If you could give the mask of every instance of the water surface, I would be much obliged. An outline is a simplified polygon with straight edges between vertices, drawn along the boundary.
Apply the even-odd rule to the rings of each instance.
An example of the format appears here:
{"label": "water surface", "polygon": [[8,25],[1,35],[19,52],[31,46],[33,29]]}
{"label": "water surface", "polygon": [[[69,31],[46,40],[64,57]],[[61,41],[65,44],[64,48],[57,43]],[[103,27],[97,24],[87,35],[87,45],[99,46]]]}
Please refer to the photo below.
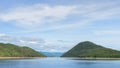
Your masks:
{"label": "water surface", "polygon": [[0,60],[0,68],[120,68],[120,60],[81,60],[70,58],[35,58],[33,59],[23,59],[9,60]]}

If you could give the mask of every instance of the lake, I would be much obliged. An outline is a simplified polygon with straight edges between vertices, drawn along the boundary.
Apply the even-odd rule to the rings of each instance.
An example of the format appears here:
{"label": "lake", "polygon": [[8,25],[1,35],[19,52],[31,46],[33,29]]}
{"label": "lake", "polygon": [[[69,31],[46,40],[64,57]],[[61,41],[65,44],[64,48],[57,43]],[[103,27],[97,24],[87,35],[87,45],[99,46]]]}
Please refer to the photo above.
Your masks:
{"label": "lake", "polygon": [[0,68],[120,68],[120,60],[81,60],[73,58],[36,58],[32,59],[17,59],[15,60],[16,59],[13,60],[8,59],[10,60],[0,60]]}

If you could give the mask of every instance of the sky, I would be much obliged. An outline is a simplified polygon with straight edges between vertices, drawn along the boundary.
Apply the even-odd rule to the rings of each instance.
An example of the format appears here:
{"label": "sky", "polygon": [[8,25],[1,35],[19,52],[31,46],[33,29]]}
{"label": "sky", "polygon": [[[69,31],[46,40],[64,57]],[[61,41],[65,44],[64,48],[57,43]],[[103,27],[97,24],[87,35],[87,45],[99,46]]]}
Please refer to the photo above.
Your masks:
{"label": "sky", "polygon": [[80,42],[86,41],[90,41],[100,45],[114,49],[120,50],[120,4],[120,0],[1,0],[0,3],[0,42],[3,43],[10,43],[15,44],[19,46],[27,46],[32,48],[38,51],[49,52],[66,52]]}

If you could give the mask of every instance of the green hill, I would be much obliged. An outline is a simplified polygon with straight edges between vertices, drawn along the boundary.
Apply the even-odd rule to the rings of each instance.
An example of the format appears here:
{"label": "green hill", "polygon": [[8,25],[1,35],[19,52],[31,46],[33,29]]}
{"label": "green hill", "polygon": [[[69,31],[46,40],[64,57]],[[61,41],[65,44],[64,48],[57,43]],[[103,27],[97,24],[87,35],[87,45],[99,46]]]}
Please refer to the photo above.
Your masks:
{"label": "green hill", "polygon": [[102,46],[98,45],[88,41],[84,41],[86,42],[82,42],[78,44],[70,50],[64,54],[63,55],[62,57],[75,57],[86,58],[90,58],[88,57],[93,58],[98,58],[96,57],[101,58],[120,58],[120,51],[115,50],[108,48],[106,48]]}
{"label": "green hill", "polygon": [[44,57],[44,55],[39,53],[39,52],[36,51],[28,47],[20,47],[13,44],[6,44],[0,43],[0,57]]}

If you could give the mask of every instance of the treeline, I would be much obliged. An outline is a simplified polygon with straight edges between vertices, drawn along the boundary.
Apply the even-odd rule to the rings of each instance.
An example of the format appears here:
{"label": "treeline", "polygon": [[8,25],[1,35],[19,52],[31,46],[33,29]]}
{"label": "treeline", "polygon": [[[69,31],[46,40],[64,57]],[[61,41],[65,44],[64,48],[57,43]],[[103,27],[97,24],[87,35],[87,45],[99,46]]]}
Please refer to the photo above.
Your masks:
{"label": "treeline", "polygon": [[0,57],[43,57],[44,55],[39,53],[39,52],[36,51],[28,47],[22,47],[11,44],[7,43],[9,44],[6,44],[0,43]]}
{"label": "treeline", "polygon": [[108,48],[106,48],[102,46],[98,45],[88,41],[84,41],[86,42],[82,42],[78,44],[67,52],[61,57],[85,57],[83,58],[88,57],[92,57],[90,58],[94,57],[92,58],[98,58],[96,57],[101,58],[120,58],[120,51],[115,50]]}

